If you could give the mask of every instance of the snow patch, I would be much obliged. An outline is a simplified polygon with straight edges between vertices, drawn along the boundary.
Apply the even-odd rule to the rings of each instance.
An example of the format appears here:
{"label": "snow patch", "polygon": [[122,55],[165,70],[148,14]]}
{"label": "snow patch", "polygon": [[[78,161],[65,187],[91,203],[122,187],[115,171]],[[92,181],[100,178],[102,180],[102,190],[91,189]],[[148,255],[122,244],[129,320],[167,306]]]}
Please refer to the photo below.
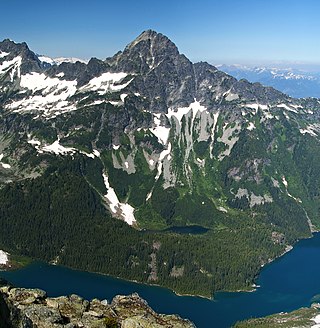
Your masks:
{"label": "snow patch", "polygon": [[121,203],[120,204],[120,208],[122,212],[122,216],[123,216],[126,223],[130,225],[134,225],[132,224],[136,222],[134,215],[134,208],[130,205],[126,203],[125,204]]}
{"label": "snow patch", "polygon": [[168,110],[168,114],[165,115],[170,119],[172,118],[170,117],[175,117],[180,123],[181,121],[183,116],[187,114],[190,110],[190,108],[188,107],[183,107],[185,108],[180,108],[175,111],[173,109],[169,108]]}
{"label": "snow patch", "polygon": [[155,126],[156,127],[148,129],[158,138],[158,140],[161,144],[166,145],[169,137],[170,130],[171,129],[163,126],[161,126],[161,119],[160,121],[161,114],[154,114],[154,122]]}
{"label": "snow patch", "polygon": [[32,73],[21,76],[21,80],[20,85],[22,88],[26,88],[33,91],[33,92],[37,91],[42,90],[44,94],[48,94],[51,88],[56,88],[56,91],[61,90],[66,88],[69,89],[69,94],[71,89],[73,90],[72,94],[75,94],[77,81],[71,81],[61,80],[57,78],[51,78],[47,76],[43,73],[32,72]]}
{"label": "snow patch", "polygon": [[93,153],[96,157],[100,157],[100,152],[98,150],[94,149],[93,148]]}
{"label": "snow patch", "polygon": [[9,55],[9,53],[0,51],[0,58],[3,58]]}
{"label": "snow patch", "polygon": [[126,97],[129,95],[127,94],[121,94],[120,97],[121,101],[124,102]]}
{"label": "snow patch", "polygon": [[114,106],[118,106],[122,105],[122,103],[118,101],[109,101],[107,102]]}
{"label": "snow patch", "polygon": [[83,154],[88,157],[94,159],[95,157],[96,156],[92,153],[88,153],[83,151],[80,151],[81,154]]}
{"label": "snow patch", "polygon": [[202,112],[206,110],[207,110],[207,108],[201,105],[195,98],[193,103],[190,104],[189,107],[182,107],[177,109],[177,111],[172,110],[174,109],[169,108],[168,110],[168,114],[165,115],[170,119],[174,116],[180,123],[181,121],[183,116],[189,113],[190,110],[194,111],[193,112],[193,117],[195,117],[195,116],[198,111]]}
{"label": "snow patch", "polygon": [[0,165],[5,169],[9,169],[12,167],[8,164],[4,163],[2,163],[3,156],[4,158],[4,154],[0,154]]}
{"label": "snow patch", "polygon": [[128,225],[132,225],[137,222],[134,216],[134,208],[130,205],[127,203],[120,203],[118,198],[114,190],[110,185],[107,175],[103,173],[103,177],[105,185],[107,190],[107,194],[103,196],[108,200],[108,201],[110,209],[114,214],[118,214]]}
{"label": "snow patch", "polygon": [[[17,70],[19,78],[20,76],[20,68],[22,60],[21,56],[18,56],[9,61],[4,61],[0,66],[0,74],[2,74],[6,73],[9,69],[14,68]],[[12,82],[14,75],[13,77],[14,72],[11,72],[10,77]]]}
{"label": "snow patch", "polygon": [[289,105],[284,104],[280,104],[275,107],[286,109],[284,110],[287,110],[295,113],[299,113],[298,112],[297,110],[293,108],[288,106]]}
{"label": "snow patch", "polygon": [[156,182],[158,180],[162,172],[163,162],[163,161],[165,158],[170,156],[171,150],[171,143],[169,143],[168,146],[169,147],[161,152],[159,157],[157,170],[158,170],[157,174],[155,178]]}
{"label": "snow patch", "polygon": [[212,126],[211,135],[212,140],[210,144],[210,158],[213,158],[213,149],[215,132],[219,116],[219,112],[218,112],[214,114],[213,115],[213,119],[214,121]]}
{"label": "snow patch", "polygon": [[118,91],[126,87],[133,79],[132,79],[126,83],[122,84],[121,83],[125,77],[129,74],[122,72],[118,73],[114,73],[106,72],[108,73],[103,73],[101,76],[91,79],[88,84],[87,84],[80,89],[82,91],[96,91],[101,95],[105,94],[105,93],[114,91]]}
{"label": "snow patch", "polygon": [[17,112],[22,112],[36,110],[40,110],[47,113],[52,109],[57,115],[57,112],[64,112],[77,109],[75,105],[69,103],[67,100],[70,96],[74,95],[77,89],[77,81],[71,81],[61,80],[57,77],[53,78],[48,77],[44,74],[34,72],[32,73],[21,76],[20,86],[25,89],[32,90],[33,94],[28,97],[18,101],[14,101],[5,106],[9,109],[15,110]]}
{"label": "snow patch", "polygon": [[298,198],[289,193],[288,188],[288,183],[285,177],[286,176],[282,176],[282,182],[286,189],[286,192],[288,196],[296,201],[296,202],[301,203],[303,202]]}
{"label": "snow patch", "polygon": [[256,128],[254,124],[255,123],[249,122],[249,124],[247,128],[247,130],[251,131]]}
{"label": "snow patch", "polygon": [[33,139],[29,140],[27,142],[32,145],[40,146],[41,144],[41,142],[37,140]]}
{"label": "snow patch", "polygon": [[8,256],[10,254],[2,250],[0,250],[0,265],[7,265],[8,261],[9,261]]}
{"label": "snow patch", "polygon": [[0,162],[2,163],[0,163],[4,169],[10,169],[11,167],[11,165],[4,163]]}
{"label": "snow patch", "polygon": [[228,210],[225,208],[221,206],[220,205],[217,209],[222,212],[227,213],[228,213]]}
{"label": "snow patch", "polygon": [[76,151],[76,149],[72,147],[65,147],[63,146],[59,143],[60,139],[58,138],[57,140],[50,145],[45,146],[39,149],[40,151],[45,152],[53,153],[57,155],[62,154],[60,155],[65,155],[69,153],[74,154]]}
{"label": "snow patch", "polygon": [[147,195],[146,200],[147,202],[151,197],[153,192],[153,188]]}
{"label": "snow patch", "polygon": [[306,133],[311,135],[313,136],[317,136],[317,134],[313,131],[312,126],[308,126],[307,128],[303,129],[299,129],[300,133],[304,135],[306,134]]}
{"label": "snow patch", "polygon": [[283,185],[287,188],[288,187],[288,183],[284,175],[282,178]]}
{"label": "snow patch", "polygon": [[252,104],[248,104],[244,105],[245,107],[253,109],[257,111],[258,111],[259,107],[259,104],[258,103],[254,103]]}
{"label": "snow patch", "polygon": [[[75,148],[71,147],[65,147],[60,144],[60,139],[58,136],[58,139],[50,145],[48,145],[41,147],[41,142],[37,140],[33,139],[28,140],[27,142],[35,147],[38,152],[38,153],[42,153],[46,152],[53,153],[56,155],[65,155],[69,154],[73,155],[74,153],[78,152],[88,157],[93,159],[96,157],[100,157],[100,153],[99,151],[94,149],[92,153],[88,153],[84,151],[80,151]],[[30,134],[28,137],[30,138]]]}
{"label": "snow patch", "polygon": [[317,315],[313,318],[310,319],[316,323],[316,324],[311,326],[311,328],[320,328],[320,315]]}

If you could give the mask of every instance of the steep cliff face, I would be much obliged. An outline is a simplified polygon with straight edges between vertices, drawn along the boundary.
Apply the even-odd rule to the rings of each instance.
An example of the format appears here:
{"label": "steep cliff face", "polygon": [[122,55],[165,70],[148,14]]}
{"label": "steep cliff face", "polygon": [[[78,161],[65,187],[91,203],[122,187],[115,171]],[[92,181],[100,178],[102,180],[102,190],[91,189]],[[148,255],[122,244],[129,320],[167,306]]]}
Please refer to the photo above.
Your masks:
{"label": "steep cliff face", "polygon": [[81,327],[92,328],[115,328],[119,327],[128,328],[141,327],[145,328],[154,327],[165,327],[190,328],[195,327],[191,322],[174,315],[161,315],[156,313],[149,307],[147,303],[136,294],[128,296],[116,296],[109,305],[106,300],[102,301],[95,299],[88,301],[76,295],[64,296],[53,298],[47,297],[44,291],[37,289],[14,288],[7,286],[0,287],[0,328],[58,328],[62,327],[71,328]]}
{"label": "steep cliff face", "polygon": [[[121,52],[105,60],[91,59],[87,64],[78,62],[49,66],[40,61],[26,45],[6,40],[0,44],[0,202],[0,248],[11,253],[18,253],[84,269],[110,273],[121,277],[162,284],[184,293],[199,293],[209,295],[216,290],[250,289],[260,267],[280,254],[298,239],[309,236],[314,227],[319,227],[320,159],[319,99],[293,99],[272,88],[233,78],[207,63],[191,63],[167,37],[153,31],[145,31]],[[204,228],[205,234],[172,233],[172,227],[196,226]]]}

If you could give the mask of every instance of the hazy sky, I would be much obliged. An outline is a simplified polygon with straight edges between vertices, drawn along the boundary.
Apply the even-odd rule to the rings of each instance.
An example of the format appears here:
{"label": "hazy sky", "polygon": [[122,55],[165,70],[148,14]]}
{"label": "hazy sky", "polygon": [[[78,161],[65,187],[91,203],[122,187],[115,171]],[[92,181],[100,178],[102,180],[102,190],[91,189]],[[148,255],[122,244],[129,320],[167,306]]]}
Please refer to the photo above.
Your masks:
{"label": "hazy sky", "polygon": [[57,0],[51,1],[41,0],[3,0],[0,4],[1,17],[0,24],[0,39],[9,38],[17,42],[25,41],[33,51],[54,57],[63,56],[84,58],[97,57],[103,59],[122,49],[145,29],[153,29],[166,35],[177,45],[180,51],[193,61],[205,60],[214,63],[240,63],[255,64],[278,61],[292,61],[306,63],[320,63],[320,0],[314,0],[164,0],[118,0],[114,1],[104,0]]}

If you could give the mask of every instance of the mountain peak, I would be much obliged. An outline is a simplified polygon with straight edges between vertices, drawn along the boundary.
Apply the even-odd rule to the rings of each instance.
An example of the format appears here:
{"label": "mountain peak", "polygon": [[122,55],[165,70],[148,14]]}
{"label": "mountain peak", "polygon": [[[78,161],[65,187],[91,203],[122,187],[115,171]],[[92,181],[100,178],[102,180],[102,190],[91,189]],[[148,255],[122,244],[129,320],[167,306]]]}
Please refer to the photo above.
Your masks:
{"label": "mountain peak", "polygon": [[129,44],[127,46],[124,51],[129,51],[137,47],[140,49],[140,48],[144,48],[146,50],[150,48],[155,48],[164,50],[164,51],[176,54],[179,54],[178,50],[175,44],[166,36],[153,30],[150,29],[143,32],[133,41]]}
{"label": "mountain peak", "polygon": [[144,31],[135,39],[126,47],[134,46],[137,44],[142,41],[153,40],[157,38],[163,38],[168,39],[167,37],[162,34],[150,29]]}
{"label": "mountain peak", "polygon": [[37,72],[41,71],[41,64],[38,58],[35,53],[30,50],[26,42],[17,43],[9,39],[4,39],[0,44],[0,51],[8,54],[4,60],[11,60],[16,57],[21,57],[22,61],[20,68],[21,75],[22,74],[33,71],[33,72]]}
{"label": "mountain peak", "polygon": [[152,30],[146,30],[139,35],[135,40],[128,44],[122,52],[117,53],[114,57],[107,59],[107,63],[112,66],[116,66],[118,69],[129,72],[138,72],[143,74],[157,67],[163,62],[172,60],[175,61],[179,55],[178,47],[167,37],[162,34]]}
{"label": "mountain peak", "polygon": [[1,42],[0,43],[0,50],[7,52],[13,52],[17,54],[20,53],[24,52],[28,52],[30,51],[27,44],[25,42],[21,43],[16,43],[13,41],[9,39],[5,39]]}
{"label": "mountain peak", "polygon": [[148,39],[152,39],[156,37],[158,35],[165,37],[164,35],[153,30],[149,29],[144,31],[136,38],[136,40],[141,39],[139,40]]}

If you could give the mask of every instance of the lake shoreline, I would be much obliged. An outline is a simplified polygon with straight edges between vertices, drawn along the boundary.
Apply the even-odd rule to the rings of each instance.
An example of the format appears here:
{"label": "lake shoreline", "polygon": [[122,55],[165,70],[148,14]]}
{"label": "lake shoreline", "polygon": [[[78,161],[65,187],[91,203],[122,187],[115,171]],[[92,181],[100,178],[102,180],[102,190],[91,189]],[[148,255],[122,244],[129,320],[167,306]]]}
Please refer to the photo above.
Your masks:
{"label": "lake shoreline", "polygon": [[[198,294],[182,293],[171,288],[160,284],[143,282],[139,281],[135,279],[127,279],[119,276],[115,276],[107,273],[92,271],[84,270],[57,263],[47,262],[42,260],[36,259],[29,259],[23,264],[13,265],[16,261],[9,259],[8,265],[6,267],[2,267],[0,271],[0,276],[2,272],[14,271],[26,267],[35,262],[45,263],[46,265],[53,266],[58,266],[69,269],[69,270],[86,272],[87,273],[91,273],[111,278],[118,279],[125,282],[133,283],[144,286],[149,287],[157,287],[162,288],[171,292],[175,295],[179,297],[190,297],[199,298],[211,301],[215,301],[215,293],[252,293],[257,291],[257,288],[261,287],[260,285],[256,284],[261,274],[262,270],[267,266],[273,263],[294,249],[294,246],[300,241],[312,238],[314,238],[315,234],[319,233],[319,230],[313,231],[311,236],[300,239],[293,245],[287,245],[285,250],[279,255],[265,263],[261,265],[261,267],[256,277],[252,283],[252,288],[246,287],[242,289],[228,290],[221,290],[215,291],[212,296]],[[10,255],[10,257],[20,257],[26,259],[26,257],[17,255]]]}
{"label": "lake shoreline", "polygon": [[276,313],[289,312],[295,309],[309,306],[315,295],[320,289],[320,282],[318,278],[320,274],[320,234],[315,233],[312,238],[307,238],[296,243],[293,250],[287,252],[281,256],[279,261],[274,261],[262,268],[256,282],[250,289],[214,293],[214,299],[192,295],[185,295],[175,292],[171,289],[154,284],[146,284],[114,277],[110,275],[98,273],[95,274],[58,265],[51,265],[44,262],[34,262],[20,270],[14,270],[3,272],[2,277],[16,286],[27,288],[39,288],[47,291],[50,297],[57,297],[63,295],[77,294],[87,299],[97,298],[111,300],[116,295],[128,295],[136,292],[147,301],[156,312],[165,314],[176,313],[181,317],[190,319],[199,328],[208,328],[208,323],[216,328],[225,328],[230,327],[235,323],[253,317],[262,317]]}

